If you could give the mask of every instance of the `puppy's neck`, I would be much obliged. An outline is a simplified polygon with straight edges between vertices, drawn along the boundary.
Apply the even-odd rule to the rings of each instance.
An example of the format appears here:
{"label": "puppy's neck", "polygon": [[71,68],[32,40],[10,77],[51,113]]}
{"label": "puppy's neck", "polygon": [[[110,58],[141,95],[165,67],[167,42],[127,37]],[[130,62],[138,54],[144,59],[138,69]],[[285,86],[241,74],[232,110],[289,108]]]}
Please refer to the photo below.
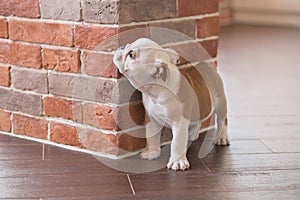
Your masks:
{"label": "puppy's neck", "polygon": [[158,84],[152,84],[145,86],[141,87],[140,89],[143,94],[143,95],[147,95],[149,97],[154,100],[165,100],[177,96],[178,92],[179,92],[180,86],[181,74],[177,67],[178,66],[172,65],[170,63],[168,70],[168,75],[166,79],[165,80],[161,80],[161,79],[156,83]]}

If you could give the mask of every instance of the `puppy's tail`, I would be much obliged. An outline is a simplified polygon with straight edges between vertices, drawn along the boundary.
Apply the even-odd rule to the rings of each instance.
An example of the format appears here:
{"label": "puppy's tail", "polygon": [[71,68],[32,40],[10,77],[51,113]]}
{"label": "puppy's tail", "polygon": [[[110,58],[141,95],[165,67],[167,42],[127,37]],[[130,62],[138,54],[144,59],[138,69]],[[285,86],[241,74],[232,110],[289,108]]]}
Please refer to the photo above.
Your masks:
{"label": "puppy's tail", "polygon": [[[214,112],[216,117],[215,126],[216,128],[209,130],[206,135],[200,149],[198,156],[201,158],[205,157],[214,147],[221,135],[224,128],[226,128],[227,116],[227,103],[224,92],[219,92],[219,95],[223,95],[218,97],[216,100],[216,107],[214,108]],[[225,90],[220,90],[223,91]]]}

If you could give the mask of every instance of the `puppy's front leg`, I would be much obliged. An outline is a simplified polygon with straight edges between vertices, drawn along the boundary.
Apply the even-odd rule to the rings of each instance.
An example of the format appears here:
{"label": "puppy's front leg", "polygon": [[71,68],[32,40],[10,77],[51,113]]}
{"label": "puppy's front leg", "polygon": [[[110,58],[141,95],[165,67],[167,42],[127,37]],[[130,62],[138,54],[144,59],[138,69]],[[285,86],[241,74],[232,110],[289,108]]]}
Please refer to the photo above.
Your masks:
{"label": "puppy's front leg", "polygon": [[146,136],[147,146],[145,150],[141,152],[141,155],[140,155],[142,159],[146,159],[151,160],[155,159],[159,157],[161,153],[160,143],[161,133],[161,128],[162,126],[153,119],[149,119],[151,118],[146,114],[145,120],[146,128]]}
{"label": "puppy's front leg", "polygon": [[189,169],[190,165],[186,157],[187,148],[188,142],[188,133],[189,121],[185,119],[183,119],[180,124],[176,126],[176,125],[172,127],[173,139],[171,145],[171,156],[167,165],[168,169],[179,170],[184,170]]}

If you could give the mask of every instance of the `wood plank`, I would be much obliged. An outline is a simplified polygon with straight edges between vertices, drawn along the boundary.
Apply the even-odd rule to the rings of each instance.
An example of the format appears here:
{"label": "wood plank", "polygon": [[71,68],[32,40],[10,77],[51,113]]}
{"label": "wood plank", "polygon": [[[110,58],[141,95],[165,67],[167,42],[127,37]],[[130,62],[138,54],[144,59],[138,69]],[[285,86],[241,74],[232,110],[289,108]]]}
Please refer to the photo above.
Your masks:
{"label": "wood plank", "polygon": [[284,152],[285,153],[292,152],[296,152],[300,153],[300,138],[282,138],[278,139],[262,139],[262,142],[270,148],[273,152],[280,153]]}
{"label": "wood plank", "polygon": [[[166,174],[151,175],[147,174],[135,175],[130,175],[137,197],[151,197],[151,199],[157,199],[162,197],[166,199],[174,198],[178,199],[185,196],[183,199],[204,199],[208,197],[219,197],[223,194],[228,197],[233,196],[237,197],[240,195],[252,193],[257,193],[253,196],[257,196],[267,193],[271,196],[273,191],[287,191],[280,194],[281,196],[292,197],[299,194],[300,188],[299,182],[300,174],[299,169],[294,171],[272,171],[252,172],[230,173],[220,174],[220,173],[203,176],[191,173],[187,174],[178,173],[172,175]],[[291,194],[287,194],[290,190]]]}
{"label": "wood plank", "polygon": [[10,145],[0,146],[0,160],[27,160],[25,159],[34,160],[38,160],[42,158],[42,153],[43,145],[41,144],[30,144],[26,145]]}
{"label": "wood plank", "polygon": [[55,198],[64,197],[82,197],[82,199],[86,199],[90,196],[98,196],[99,198],[112,197],[120,195],[132,195],[131,191],[126,175],[108,175],[96,174],[88,175],[74,174],[71,176],[62,174],[52,175],[30,175],[26,177],[22,177],[0,178],[0,198],[29,197],[57,197]]}
{"label": "wood plank", "polygon": [[267,147],[259,140],[231,140],[231,144],[228,146],[215,146],[215,148],[209,153],[212,154],[216,154],[220,155],[229,154],[253,154],[268,153],[272,153],[272,151]]}
{"label": "wood plank", "polygon": [[250,171],[273,170],[289,170],[300,169],[300,153],[286,153],[282,154],[252,154],[230,155],[222,155],[218,154],[214,155],[209,155],[203,159],[210,169],[214,172],[237,172]]}

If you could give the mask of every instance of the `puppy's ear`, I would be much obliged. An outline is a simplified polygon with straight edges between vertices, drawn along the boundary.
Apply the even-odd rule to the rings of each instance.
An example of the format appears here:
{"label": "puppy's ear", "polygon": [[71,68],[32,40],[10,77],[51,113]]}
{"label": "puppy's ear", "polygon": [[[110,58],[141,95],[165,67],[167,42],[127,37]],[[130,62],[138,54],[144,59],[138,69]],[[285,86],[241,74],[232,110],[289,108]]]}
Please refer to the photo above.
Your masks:
{"label": "puppy's ear", "polygon": [[151,76],[152,76],[156,78],[162,78],[163,81],[166,81],[168,76],[168,65],[164,62],[159,60],[155,62],[155,63],[151,69]]}
{"label": "puppy's ear", "polygon": [[179,63],[179,56],[177,52],[173,49],[168,48],[166,49],[170,58],[170,62],[175,65]]}

